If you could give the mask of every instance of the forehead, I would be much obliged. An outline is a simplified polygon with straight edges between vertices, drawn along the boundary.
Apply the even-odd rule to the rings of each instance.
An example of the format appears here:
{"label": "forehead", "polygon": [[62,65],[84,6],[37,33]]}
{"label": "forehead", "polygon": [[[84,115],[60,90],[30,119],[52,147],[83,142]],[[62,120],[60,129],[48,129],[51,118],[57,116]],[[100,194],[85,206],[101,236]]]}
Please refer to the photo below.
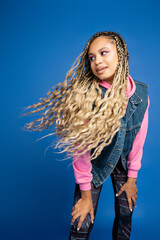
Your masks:
{"label": "forehead", "polygon": [[105,47],[113,50],[116,50],[116,45],[114,40],[106,37],[100,36],[102,37],[97,37],[91,44],[89,48],[88,54],[90,53],[94,53],[94,52],[99,50],[100,49]]}

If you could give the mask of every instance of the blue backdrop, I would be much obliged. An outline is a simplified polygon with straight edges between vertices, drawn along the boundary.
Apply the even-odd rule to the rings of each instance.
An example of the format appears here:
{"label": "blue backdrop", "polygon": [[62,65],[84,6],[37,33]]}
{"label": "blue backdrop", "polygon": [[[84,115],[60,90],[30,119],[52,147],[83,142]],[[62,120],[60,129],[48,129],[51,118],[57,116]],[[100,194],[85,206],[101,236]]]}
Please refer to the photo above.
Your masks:
{"label": "blue backdrop", "polygon": [[[0,0],[0,68],[1,90],[1,150],[0,173],[0,240],[33,240],[68,239],[75,182],[72,166],[68,166],[72,160],[60,161],[66,155],[56,153],[50,148],[44,153],[55,137],[49,137],[37,142],[33,142],[48,133],[48,131],[40,132],[28,132],[22,131],[24,124],[35,118],[31,116],[20,118],[24,108],[38,101],[39,97],[45,97],[48,90],[59,82],[63,82],[67,72],[71,67],[76,58],[82,51],[86,43],[95,32],[108,30],[119,32],[126,41],[130,56],[130,75],[135,79],[149,84],[150,107],[149,112],[149,127],[142,160],[142,166],[139,172],[137,181],[138,191],[137,207],[134,212],[131,236],[131,240],[146,239],[144,240],[158,239],[159,229],[159,216],[160,212],[159,201],[160,194],[158,181],[160,162],[159,156],[160,116],[159,108],[160,100],[159,58],[160,50],[159,42],[160,34],[159,21],[160,23],[159,12],[160,4],[158,0],[146,1],[95,1],[73,1],[9,0]],[[91,239],[112,239],[111,234],[114,217],[114,197],[110,177],[104,184],[100,198],[94,227],[91,234]]]}

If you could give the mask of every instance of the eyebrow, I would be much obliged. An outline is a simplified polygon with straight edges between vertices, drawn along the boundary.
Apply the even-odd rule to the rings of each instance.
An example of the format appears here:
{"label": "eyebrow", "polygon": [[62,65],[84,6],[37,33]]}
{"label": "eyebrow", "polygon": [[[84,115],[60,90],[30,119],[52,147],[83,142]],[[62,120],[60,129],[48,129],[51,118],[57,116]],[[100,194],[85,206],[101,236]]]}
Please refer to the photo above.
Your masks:
{"label": "eyebrow", "polygon": [[[104,47],[98,50],[99,52],[103,49],[108,47]],[[95,55],[93,53],[89,53],[88,56],[91,55]]]}

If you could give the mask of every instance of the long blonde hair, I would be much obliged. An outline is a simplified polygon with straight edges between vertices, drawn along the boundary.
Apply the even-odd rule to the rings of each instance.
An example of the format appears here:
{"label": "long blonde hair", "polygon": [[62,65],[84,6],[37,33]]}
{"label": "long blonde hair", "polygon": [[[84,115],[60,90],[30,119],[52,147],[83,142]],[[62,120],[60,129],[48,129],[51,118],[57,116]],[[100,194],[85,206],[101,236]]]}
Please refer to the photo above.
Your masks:
{"label": "long blonde hair", "polygon": [[[75,156],[78,157],[85,154],[89,150],[94,149],[93,153],[90,157],[90,160],[96,159],[105,146],[109,145],[117,131],[119,131],[121,124],[121,118],[125,115],[127,99],[126,97],[128,76],[129,72],[128,61],[129,56],[126,44],[120,35],[114,32],[103,31],[105,32],[98,32],[91,37],[87,43],[83,51],[78,57],[69,71],[66,76],[64,82],[57,84],[54,91],[49,90],[45,98],[40,98],[39,102],[28,107],[25,109],[33,108],[35,109],[21,116],[39,112],[45,110],[40,117],[32,122],[25,124],[25,129],[29,131],[41,131],[44,129],[49,129],[55,122],[55,127],[56,131],[48,135],[56,134],[58,138],[56,147],[62,148],[63,146],[64,150],[60,152],[66,152],[69,157]],[[102,36],[113,40],[116,45],[118,56],[118,64],[111,87],[106,92],[103,99],[101,99],[101,89],[99,85],[100,80],[93,73],[90,67],[88,56],[88,51],[91,44],[96,38]]]}

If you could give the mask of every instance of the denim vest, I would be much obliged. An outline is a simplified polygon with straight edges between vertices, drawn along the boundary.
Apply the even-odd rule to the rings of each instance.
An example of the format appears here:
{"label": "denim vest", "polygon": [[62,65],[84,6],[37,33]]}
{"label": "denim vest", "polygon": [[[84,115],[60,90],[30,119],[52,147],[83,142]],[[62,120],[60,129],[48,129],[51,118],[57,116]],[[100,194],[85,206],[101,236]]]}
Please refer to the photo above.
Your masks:
{"label": "denim vest", "polygon": [[[121,126],[118,132],[114,136],[111,143],[107,146],[104,147],[100,155],[95,159],[91,160],[92,166],[92,171],[93,179],[92,181],[96,188],[98,187],[108,178],[115,167],[119,159],[121,159],[122,165],[127,172],[127,158],[129,153],[132,149],[132,146],[137,133],[140,129],[143,119],[148,103],[148,85],[134,80],[136,85],[136,89],[133,95],[129,99],[125,114],[121,121]],[[102,93],[101,97],[104,98],[104,95],[107,89],[100,85],[101,89],[102,89]],[[95,148],[91,149],[91,155],[92,153]]]}

